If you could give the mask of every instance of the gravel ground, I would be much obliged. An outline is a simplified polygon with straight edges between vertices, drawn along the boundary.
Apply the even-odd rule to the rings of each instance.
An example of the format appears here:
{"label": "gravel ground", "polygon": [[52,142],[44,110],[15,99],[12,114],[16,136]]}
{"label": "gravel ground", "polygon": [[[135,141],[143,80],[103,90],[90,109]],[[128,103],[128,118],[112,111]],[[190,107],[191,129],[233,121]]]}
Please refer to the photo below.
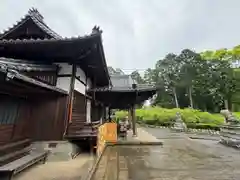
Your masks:
{"label": "gravel ground", "polygon": [[167,130],[163,130],[149,128],[144,130],[160,139],[163,139],[163,146],[117,146],[109,147],[106,151],[92,180],[117,180],[115,179],[124,180],[201,180],[239,180],[240,174],[240,151],[223,146],[216,141],[190,139],[187,135],[181,134],[179,138],[174,138],[179,134],[170,132]]}

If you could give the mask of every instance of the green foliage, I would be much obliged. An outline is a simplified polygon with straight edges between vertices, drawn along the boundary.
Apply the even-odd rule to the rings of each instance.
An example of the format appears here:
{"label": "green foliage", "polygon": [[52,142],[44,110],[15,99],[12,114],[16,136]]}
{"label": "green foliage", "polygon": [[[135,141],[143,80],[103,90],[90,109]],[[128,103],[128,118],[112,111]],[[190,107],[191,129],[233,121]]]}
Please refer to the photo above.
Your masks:
{"label": "green foliage", "polygon": [[[156,84],[159,89],[155,98],[153,104],[159,106],[166,108],[178,107],[183,108],[189,107],[217,113],[223,108],[233,110],[238,110],[240,102],[240,94],[238,90],[240,87],[240,73],[239,68],[232,68],[231,63],[239,59],[240,55],[240,46],[237,46],[230,50],[224,48],[214,51],[206,51],[199,54],[191,50],[187,49],[182,50],[180,54],[175,54],[169,53],[162,59],[156,62],[155,68],[146,70],[143,80],[148,83]],[[231,105],[235,105],[233,109]]]}
{"label": "green foliage", "polygon": [[[220,125],[224,124],[224,117],[219,114],[212,114],[207,112],[203,112],[199,110],[187,108],[183,109],[173,108],[175,109],[169,109],[158,107],[151,107],[149,108],[141,109],[137,109],[136,112],[136,118],[139,123],[142,123],[151,125],[172,126],[175,120],[177,111],[178,112],[180,112],[183,120],[187,125],[189,128],[210,129],[218,129]],[[127,113],[126,111],[119,111],[117,112],[116,113],[116,118],[120,118],[124,117]],[[239,117],[240,117],[240,113],[233,113]]]}
{"label": "green foliage", "polygon": [[143,84],[144,82],[143,78],[141,76],[138,71],[135,71],[131,73],[131,76],[133,80],[134,80],[139,84]]}
{"label": "green foliage", "polygon": [[126,111],[117,111],[116,110],[115,115],[118,119],[125,118],[128,114],[128,112]]}

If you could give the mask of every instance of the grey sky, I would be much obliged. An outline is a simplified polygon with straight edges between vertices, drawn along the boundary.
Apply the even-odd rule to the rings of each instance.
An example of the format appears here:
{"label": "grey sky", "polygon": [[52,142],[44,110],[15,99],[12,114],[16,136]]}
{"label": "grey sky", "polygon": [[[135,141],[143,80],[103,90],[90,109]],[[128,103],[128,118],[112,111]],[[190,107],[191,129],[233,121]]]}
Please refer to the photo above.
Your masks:
{"label": "grey sky", "polygon": [[47,24],[58,33],[63,36],[69,36],[84,35],[90,33],[93,25],[99,25],[103,31],[104,48],[108,65],[124,69],[145,69],[149,67],[153,67],[156,61],[171,52],[177,53],[186,47],[198,51],[202,51],[208,49],[216,49],[224,47],[230,48],[240,43],[240,25],[239,21],[240,13],[240,1],[238,0],[142,0],[43,0],[0,0],[0,29],[3,30],[10,26],[22,17],[28,10],[31,6],[37,8],[44,17]]}

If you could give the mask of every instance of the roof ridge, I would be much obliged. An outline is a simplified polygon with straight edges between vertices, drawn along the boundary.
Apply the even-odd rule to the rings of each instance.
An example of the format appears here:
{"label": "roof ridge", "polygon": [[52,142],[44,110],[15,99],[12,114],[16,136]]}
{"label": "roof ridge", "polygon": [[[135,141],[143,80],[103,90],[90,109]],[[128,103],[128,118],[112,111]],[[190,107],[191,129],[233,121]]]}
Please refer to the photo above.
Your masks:
{"label": "roof ridge", "polygon": [[41,38],[33,39],[34,38],[28,39],[0,39],[0,43],[2,44],[13,43],[24,43],[41,42],[51,42],[64,41],[81,40],[87,39],[90,38],[95,38],[93,37],[98,36],[101,34],[90,34],[88,35],[72,37],[68,37],[59,39],[51,38],[39,39]]}
{"label": "roof ridge", "polygon": [[57,39],[61,39],[63,38],[47,26],[45,22],[43,20],[44,18],[39,12],[36,8],[32,8],[30,9],[29,9],[27,14],[18,21],[16,22],[18,23],[13,24],[13,26],[8,28],[7,30],[3,30],[3,33],[0,33],[0,39],[2,39],[8,34],[13,31],[17,28],[23,24],[30,18],[31,18],[36,25],[46,33],[52,37],[52,38]]}

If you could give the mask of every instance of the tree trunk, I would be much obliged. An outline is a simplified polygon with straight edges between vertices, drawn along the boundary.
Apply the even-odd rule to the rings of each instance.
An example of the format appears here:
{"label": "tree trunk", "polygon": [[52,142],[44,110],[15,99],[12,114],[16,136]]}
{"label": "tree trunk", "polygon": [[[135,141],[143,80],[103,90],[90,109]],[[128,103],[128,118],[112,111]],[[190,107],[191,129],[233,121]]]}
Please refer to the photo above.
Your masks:
{"label": "tree trunk", "polygon": [[176,108],[179,108],[178,100],[177,96],[176,89],[177,88],[173,87],[173,91],[175,102]]}
{"label": "tree trunk", "polygon": [[190,103],[190,107],[193,108],[193,103],[192,92],[192,88],[193,87],[189,86],[189,97]]}
{"label": "tree trunk", "polygon": [[224,101],[224,105],[225,109],[227,109],[228,111],[229,107],[228,104],[228,100],[226,98]]}
{"label": "tree trunk", "polygon": [[235,109],[235,104],[233,102],[231,105],[231,111],[233,111],[234,113]]}

